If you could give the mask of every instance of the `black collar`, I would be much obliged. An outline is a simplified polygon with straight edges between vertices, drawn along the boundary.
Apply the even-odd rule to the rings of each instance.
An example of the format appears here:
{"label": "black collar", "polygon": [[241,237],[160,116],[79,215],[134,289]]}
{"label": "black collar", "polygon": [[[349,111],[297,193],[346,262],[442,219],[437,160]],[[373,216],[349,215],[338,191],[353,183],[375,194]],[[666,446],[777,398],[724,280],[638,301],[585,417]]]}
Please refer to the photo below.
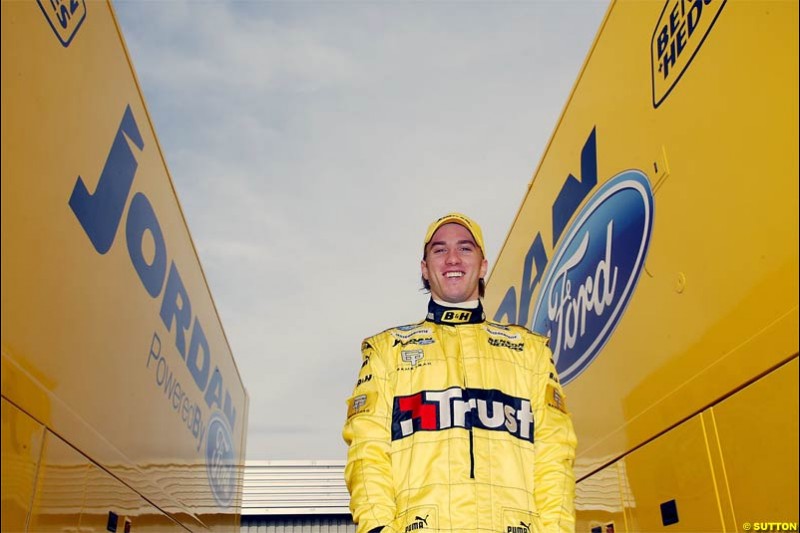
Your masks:
{"label": "black collar", "polygon": [[485,321],[485,315],[480,300],[477,308],[469,309],[454,307],[446,307],[438,304],[431,299],[428,305],[428,309],[427,320],[440,324],[452,325],[481,323]]}

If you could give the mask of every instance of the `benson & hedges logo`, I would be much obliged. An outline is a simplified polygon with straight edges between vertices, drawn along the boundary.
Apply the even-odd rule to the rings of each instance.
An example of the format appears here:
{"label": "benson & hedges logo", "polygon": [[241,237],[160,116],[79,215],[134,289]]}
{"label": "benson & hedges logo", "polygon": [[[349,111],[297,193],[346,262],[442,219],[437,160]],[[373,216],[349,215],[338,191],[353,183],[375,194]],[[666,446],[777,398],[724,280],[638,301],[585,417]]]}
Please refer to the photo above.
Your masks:
{"label": "benson & hedges logo", "polygon": [[655,27],[651,43],[652,88],[654,108],[658,108],[679,81],[709,35],[727,0],[667,0]]}
{"label": "benson & hedges logo", "polygon": [[86,18],[87,9],[84,0],[37,0],[39,6],[46,18],[56,36],[64,47],[68,47]]}

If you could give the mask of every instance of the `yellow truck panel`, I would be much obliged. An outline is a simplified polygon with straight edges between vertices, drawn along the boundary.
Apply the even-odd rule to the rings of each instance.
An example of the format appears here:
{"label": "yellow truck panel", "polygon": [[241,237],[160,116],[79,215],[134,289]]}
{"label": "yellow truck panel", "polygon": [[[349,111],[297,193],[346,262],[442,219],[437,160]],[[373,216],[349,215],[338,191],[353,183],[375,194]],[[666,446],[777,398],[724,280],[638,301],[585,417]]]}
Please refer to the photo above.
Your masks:
{"label": "yellow truck panel", "polygon": [[718,453],[724,468],[725,481],[730,494],[730,504],[741,522],[763,522],[798,523],[798,440],[800,413],[798,406],[800,391],[798,387],[798,359],[796,358],[713,407],[712,412],[714,427],[720,443]]}
{"label": "yellow truck panel", "polygon": [[[485,303],[489,318],[525,325],[549,337],[580,441],[576,466],[580,486],[628,456],[635,457],[642,446],[654,446],[687,461],[689,452],[668,436],[701,413],[798,356],[798,5],[797,1],[670,1],[613,1],[489,278]],[[692,521],[681,483],[676,483],[677,514],[685,519],[673,529],[742,527],[747,517],[717,518],[717,525]],[[678,465],[659,467],[651,460],[626,462],[627,478],[638,479],[644,463],[653,470],[646,478],[655,485]],[[767,423],[777,427],[784,422],[781,409],[769,409],[752,396]],[[750,478],[751,494],[732,495],[742,501],[762,499],[764,485]],[[615,530],[651,530],[629,512],[627,525],[614,522]],[[737,442],[720,437],[721,456],[743,457],[725,452]],[[797,464],[781,454],[769,462],[776,468]],[[728,489],[715,473],[712,485],[721,495]],[[785,448],[797,457],[796,431]],[[712,472],[731,465],[705,461]],[[592,531],[612,516],[599,514]],[[781,514],[797,516],[797,503]],[[790,392],[782,392],[781,403],[790,403]],[[633,502],[642,484],[630,488]],[[757,515],[758,506],[742,507]]]}
{"label": "yellow truck panel", "polygon": [[[248,399],[202,270],[112,8],[109,2],[41,2],[2,2],[2,383],[3,413],[3,531],[17,530],[18,518],[6,529],[6,507],[28,514],[24,524],[35,531],[49,523],[56,529],[66,525],[59,517],[74,516],[86,527],[102,526],[122,531],[164,526],[195,530],[235,530],[239,525]],[[41,463],[35,473],[35,510],[26,509],[15,487],[28,487],[30,480],[6,478],[7,466]],[[58,475],[85,473],[73,488],[83,487],[83,501],[50,506],[45,488],[53,486],[56,503],[61,496]],[[42,426],[42,450],[32,446],[21,454],[18,437],[5,438],[7,428],[16,435]],[[130,497],[146,503],[144,515],[164,518],[120,520]],[[95,474],[117,488],[107,491],[93,491]],[[71,458],[47,459],[52,448],[72,449]],[[24,477],[29,469],[16,469]]]}

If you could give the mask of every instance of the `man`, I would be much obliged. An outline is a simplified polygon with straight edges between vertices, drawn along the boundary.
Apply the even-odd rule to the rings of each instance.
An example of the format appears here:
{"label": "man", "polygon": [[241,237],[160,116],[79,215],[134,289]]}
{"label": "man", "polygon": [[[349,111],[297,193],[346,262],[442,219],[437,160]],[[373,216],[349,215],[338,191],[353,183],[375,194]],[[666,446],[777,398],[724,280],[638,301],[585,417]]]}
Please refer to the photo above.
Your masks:
{"label": "man", "polygon": [[451,213],[433,222],[426,233],[421,264],[423,283],[431,294],[426,321],[389,329],[362,342],[363,359],[342,435],[349,447],[345,476],[351,496],[350,506],[358,533],[403,533],[419,530],[470,532],[537,533],[543,531],[575,531],[573,466],[576,440],[546,339],[519,326],[486,322],[480,299],[488,266],[480,226],[463,214]]}

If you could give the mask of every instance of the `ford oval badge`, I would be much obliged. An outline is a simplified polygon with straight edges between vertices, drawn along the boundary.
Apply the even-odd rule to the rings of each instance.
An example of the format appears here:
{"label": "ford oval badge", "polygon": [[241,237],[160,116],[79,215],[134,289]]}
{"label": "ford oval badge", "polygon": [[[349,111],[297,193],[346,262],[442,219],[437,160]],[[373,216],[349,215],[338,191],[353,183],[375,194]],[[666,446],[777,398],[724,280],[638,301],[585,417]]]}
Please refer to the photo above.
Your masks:
{"label": "ford oval badge", "polygon": [[556,366],[563,385],[573,380],[591,364],[610,337],[621,317],[634,290],[644,263],[651,235],[653,216],[653,194],[646,176],[638,170],[628,170],[617,175],[603,184],[580,211],[566,231],[566,236],[555,250],[534,307],[532,329],[549,336]]}

